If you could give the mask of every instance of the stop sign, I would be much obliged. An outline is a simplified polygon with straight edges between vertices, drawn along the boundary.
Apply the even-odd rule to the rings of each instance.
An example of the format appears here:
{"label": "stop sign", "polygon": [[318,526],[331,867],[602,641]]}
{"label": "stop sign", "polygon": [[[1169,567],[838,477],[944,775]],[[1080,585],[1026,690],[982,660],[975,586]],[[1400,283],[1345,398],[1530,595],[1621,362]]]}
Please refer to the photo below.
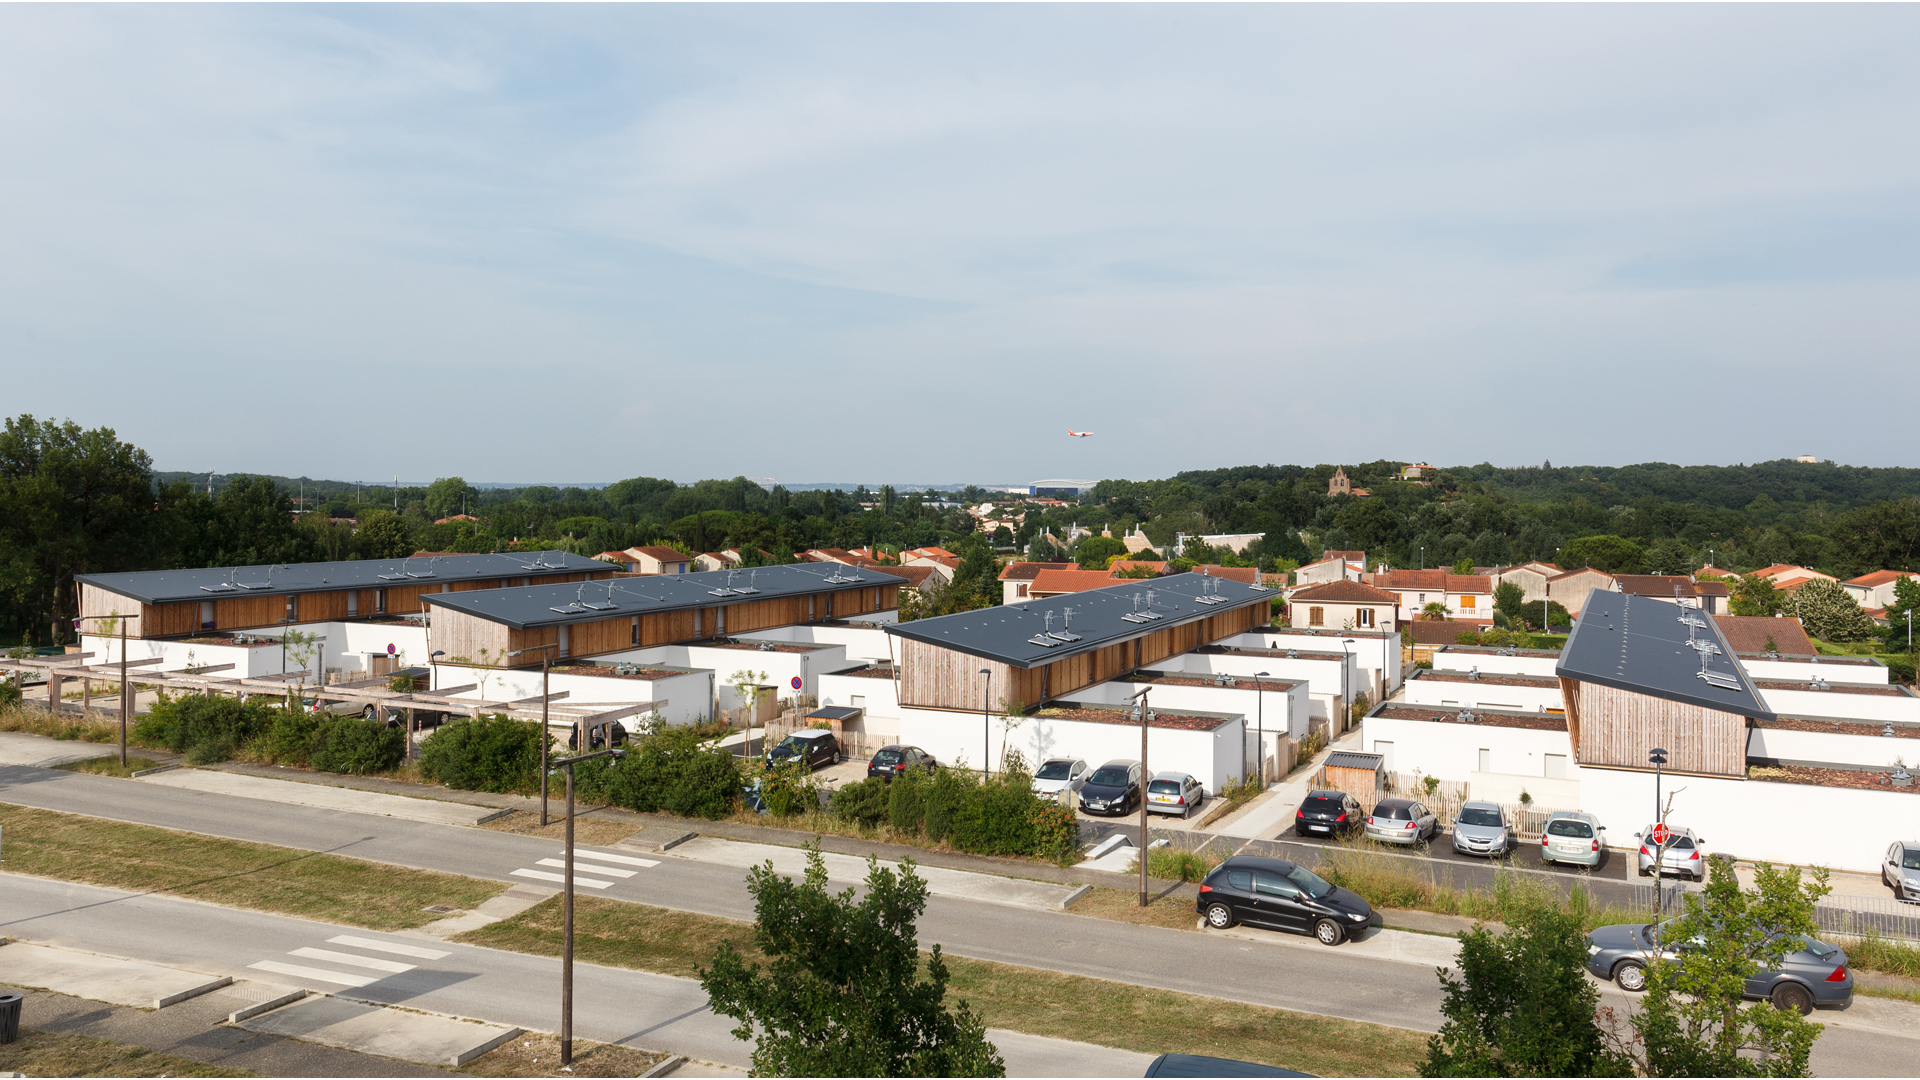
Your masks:
{"label": "stop sign", "polygon": [[1663,845],[1668,842],[1672,835],[1668,827],[1663,824],[1658,824],[1653,829],[1651,835],[1654,843],[1658,845]]}

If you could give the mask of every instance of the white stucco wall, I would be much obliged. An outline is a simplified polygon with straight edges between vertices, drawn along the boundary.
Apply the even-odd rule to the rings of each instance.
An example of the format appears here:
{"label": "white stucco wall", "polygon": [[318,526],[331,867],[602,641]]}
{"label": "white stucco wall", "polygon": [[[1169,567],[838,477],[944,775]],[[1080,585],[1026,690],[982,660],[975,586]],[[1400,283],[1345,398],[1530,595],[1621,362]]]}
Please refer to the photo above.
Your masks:
{"label": "white stucco wall", "polygon": [[1781,716],[1852,719],[1874,722],[1896,721],[1920,722],[1920,699],[1902,687],[1900,695],[1850,693],[1839,683],[1823,691],[1762,688],[1756,693],[1770,710]]}
{"label": "white stucco wall", "polygon": [[1337,710],[1336,702],[1341,693],[1341,670],[1345,665],[1350,688],[1366,689],[1357,663],[1352,657],[1317,659],[1258,656],[1228,653],[1187,653],[1158,662],[1153,668],[1168,671],[1179,670],[1189,674],[1229,674],[1246,679],[1264,670],[1272,678],[1305,684],[1308,688],[1311,716],[1328,719]]}
{"label": "white stucco wall", "polygon": [[1519,711],[1563,710],[1563,696],[1557,684],[1551,687],[1514,686],[1476,680],[1466,681],[1440,680],[1416,676],[1405,683],[1401,699],[1410,704],[1440,707],[1495,708]]}
{"label": "white stucco wall", "polygon": [[1555,669],[1559,661],[1557,656],[1503,655],[1496,653],[1468,652],[1449,646],[1434,651],[1432,659],[1434,669],[1466,672],[1476,667],[1484,674],[1511,674],[1550,678],[1555,677]]}
{"label": "white stucco wall", "polygon": [[[688,724],[707,721],[711,714],[714,680],[712,671],[697,671],[655,679],[637,679],[552,672],[548,677],[550,692],[570,695],[560,702],[566,704],[661,702],[657,709],[670,724]],[[541,694],[542,674],[536,669],[497,670],[487,675],[485,686],[458,693],[452,697],[506,701],[537,697]],[[435,664],[435,685],[450,686],[479,682],[480,672],[468,666]]]}
{"label": "white stucco wall", "polygon": [[[1033,716],[1006,734],[997,715],[984,725],[979,714],[908,708],[901,709],[900,741],[931,752],[942,764],[976,768],[984,753],[997,765],[1003,746],[1010,744],[1031,763],[1055,756],[1079,757],[1096,767],[1111,759],[1140,759],[1140,732],[1136,726]],[[1198,732],[1163,728],[1150,729],[1147,767],[1150,772],[1185,771],[1197,777],[1209,792],[1217,792],[1226,780],[1241,775],[1244,739],[1240,721],[1234,720],[1213,731]]]}
{"label": "white stucco wall", "polygon": [[1889,685],[1888,669],[1878,662],[1865,664],[1822,662],[1810,662],[1806,659],[1794,660],[1775,660],[1740,657],[1739,663],[1753,679],[1773,681],[1808,681],[1817,676],[1827,682],[1855,685]]}
{"label": "white stucco wall", "polygon": [[842,646],[849,660],[867,663],[890,663],[893,656],[889,649],[889,634],[875,626],[837,626],[797,625],[735,635],[739,640],[764,640],[799,643]]}
{"label": "white stucco wall", "polygon": [[[1469,781],[1473,773],[1485,772],[1524,777],[1546,778],[1547,754],[1566,758],[1567,777],[1575,775],[1567,732],[1508,727],[1482,723],[1464,724],[1370,716],[1363,721],[1362,740],[1366,752],[1389,752],[1376,746],[1383,742],[1392,744],[1390,769],[1404,773],[1417,771],[1449,781]],[[1480,752],[1488,750],[1488,769],[1480,769]]]}
{"label": "white stucco wall", "polygon": [[[1376,702],[1392,695],[1402,684],[1403,676],[1401,643],[1398,634],[1374,634],[1358,632],[1347,635],[1354,643],[1346,647],[1354,655],[1369,695]],[[1250,631],[1225,640],[1221,644],[1245,648],[1299,649],[1305,651],[1333,651],[1339,648],[1339,639],[1322,634],[1292,633],[1289,628],[1276,627],[1263,631]]]}
{"label": "white stucco wall", "polygon": [[[346,679],[363,677],[367,652],[384,654],[389,641],[402,652],[401,665],[424,665],[428,660],[427,628],[412,624],[373,624],[358,622],[319,622],[293,625],[291,629],[321,637],[309,669],[317,672],[336,667],[344,669]],[[177,640],[128,639],[127,643],[127,658],[133,660],[160,657],[165,661],[142,670],[178,671],[192,666],[235,663],[233,670],[215,673],[222,677],[257,678],[283,671],[282,650],[278,645],[264,646],[214,645]],[[79,639],[84,651],[95,653],[89,663],[96,664],[120,660],[119,638],[85,634]],[[274,633],[258,632],[261,636],[278,636],[279,627]]]}
{"label": "white stucco wall", "polygon": [[1148,696],[1155,708],[1173,711],[1192,710],[1243,716],[1250,730],[1263,730],[1302,739],[1307,733],[1310,702],[1305,684],[1286,684],[1284,689],[1259,690],[1248,680],[1234,687],[1188,686],[1110,681],[1069,694],[1076,701],[1119,705],[1150,684],[1153,688]]}
{"label": "white stucco wall", "polygon": [[1871,736],[1835,732],[1795,731],[1755,726],[1749,730],[1748,753],[1750,757],[1784,761],[1831,764],[1846,766],[1892,767],[1899,758],[1901,764],[1920,768],[1920,740],[1875,735]]}
{"label": "white stucco wall", "polygon": [[884,679],[827,674],[818,677],[820,706],[855,707],[865,709],[864,726],[869,734],[899,736],[901,717],[895,681]]}
{"label": "white stucco wall", "polygon": [[736,672],[746,670],[765,674],[764,684],[777,686],[779,697],[784,698],[795,693],[790,681],[796,677],[801,679],[800,694],[818,695],[818,675],[850,666],[844,646],[830,645],[813,648],[806,652],[766,652],[699,645],[664,645],[600,656],[596,660],[707,669],[715,672],[719,707],[727,711],[737,708],[740,702],[728,683]]}

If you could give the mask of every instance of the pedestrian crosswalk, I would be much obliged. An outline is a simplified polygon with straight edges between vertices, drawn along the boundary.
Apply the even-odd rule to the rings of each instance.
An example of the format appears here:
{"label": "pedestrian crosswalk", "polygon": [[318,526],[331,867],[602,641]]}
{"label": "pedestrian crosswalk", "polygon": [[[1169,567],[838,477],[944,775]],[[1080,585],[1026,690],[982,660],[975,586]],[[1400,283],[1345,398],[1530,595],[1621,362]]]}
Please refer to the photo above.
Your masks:
{"label": "pedestrian crosswalk", "polygon": [[[640,869],[657,867],[660,861],[603,852],[576,847],[574,884],[578,887],[605,889],[617,883],[615,879],[622,880],[636,876]],[[548,870],[521,868],[509,872],[514,876],[556,883],[564,883],[565,851],[560,851],[557,858],[544,858],[536,861],[535,866],[553,868]]]}
{"label": "pedestrian crosswalk", "polygon": [[[251,969],[292,977],[304,981],[318,982],[353,988],[365,987],[388,976],[414,970],[418,965],[390,959],[386,956],[402,956],[420,960],[440,960],[452,954],[445,951],[348,935],[338,935],[327,940],[326,944],[357,950],[352,952],[312,947],[304,947],[288,951],[287,956],[332,965],[327,968],[278,960],[263,960],[250,965]],[[371,956],[365,953],[379,953],[387,955]],[[341,967],[355,969],[342,972]]]}

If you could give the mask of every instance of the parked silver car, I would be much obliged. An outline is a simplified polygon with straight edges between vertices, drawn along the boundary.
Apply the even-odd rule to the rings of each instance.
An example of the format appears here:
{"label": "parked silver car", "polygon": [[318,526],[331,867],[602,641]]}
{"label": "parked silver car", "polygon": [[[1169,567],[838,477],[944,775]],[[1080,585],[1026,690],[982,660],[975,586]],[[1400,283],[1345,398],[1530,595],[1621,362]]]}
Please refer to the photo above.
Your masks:
{"label": "parked silver car", "polygon": [[1433,812],[1415,800],[1400,798],[1388,798],[1380,801],[1366,819],[1364,832],[1367,839],[1403,845],[1416,845],[1437,836],[1438,820]]}
{"label": "parked silver car", "polygon": [[1576,811],[1555,811],[1549,817],[1541,838],[1541,859],[1543,863],[1559,863],[1597,868],[1604,855],[1605,828],[1594,815]]}
{"label": "parked silver car", "polygon": [[[1668,826],[1672,835],[1661,858],[1660,873],[1691,877],[1696,881],[1705,881],[1707,874],[1707,860],[1704,853],[1704,841],[1691,828]],[[1653,837],[1655,826],[1650,825],[1634,836],[1640,841],[1638,857],[1638,871],[1642,877],[1653,873],[1656,846]]]}
{"label": "parked silver car", "polygon": [[1891,845],[1883,862],[1882,879],[1892,890],[1897,899],[1908,902],[1920,901],[1920,842],[1897,842]]}
{"label": "parked silver car", "polygon": [[1046,759],[1033,774],[1032,785],[1034,792],[1044,797],[1057,797],[1061,791],[1077,792],[1084,784],[1090,767],[1084,760],[1062,757]]}
{"label": "parked silver car", "polygon": [[1205,798],[1204,788],[1198,780],[1189,774],[1177,772],[1162,772],[1154,775],[1148,786],[1147,807],[1150,813],[1176,814],[1185,818],[1202,805]]}
{"label": "parked silver car", "polygon": [[1465,802],[1454,822],[1453,835],[1453,849],[1459,853],[1493,857],[1505,856],[1514,845],[1513,829],[1499,804],[1481,801]]}
{"label": "parked silver car", "polygon": [[[1846,954],[1836,946],[1812,938],[1801,937],[1795,950],[1787,954],[1779,968],[1757,971],[1745,980],[1744,997],[1768,1000],[1778,1008],[1807,1015],[1817,1007],[1844,1008],[1853,1001],[1854,983]],[[1688,941],[1669,940],[1674,923],[1662,924],[1618,924],[1599,927],[1589,934],[1589,958],[1585,966],[1596,978],[1612,980],[1622,989],[1635,994],[1646,989],[1648,965],[1675,959],[1693,947]]]}

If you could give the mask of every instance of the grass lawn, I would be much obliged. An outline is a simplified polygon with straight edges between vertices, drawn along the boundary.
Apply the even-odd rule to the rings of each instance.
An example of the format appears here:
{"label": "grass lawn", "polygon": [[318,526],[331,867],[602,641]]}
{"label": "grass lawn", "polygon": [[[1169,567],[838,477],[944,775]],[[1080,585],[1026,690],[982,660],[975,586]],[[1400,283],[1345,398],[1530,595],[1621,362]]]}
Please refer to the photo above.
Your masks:
{"label": "grass lawn", "polygon": [[[1186,1052],[1262,1062],[1325,1075],[1412,1075],[1428,1037],[1417,1032],[1133,986],[1055,972],[948,956],[951,996],[965,999],[989,1026],[1043,1036],[1084,1041],[1145,1053]],[[576,899],[575,955],[581,961],[693,978],[722,942],[732,942],[750,960],[764,959],[752,943],[752,925],[715,917],[581,896]],[[556,897],[512,918],[456,937],[455,941],[543,955],[560,954],[560,904]],[[1138,898],[1106,889],[1132,904]]]}
{"label": "grass lawn", "polygon": [[394,930],[420,926],[441,916],[421,910],[431,904],[467,910],[504,891],[507,885],[460,876],[391,866],[330,855],[0,804],[0,829],[4,829],[7,871],[145,892],[167,893],[221,904],[380,930]]}
{"label": "grass lawn", "polygon": [[[608,811],[575,817],[575,843],[597,845],[611,845],[637,832],[644,827],[644,823],[620,812]],[[565,834],[565,803],[564,798],[554,801],[549,810],[549,824],[543,827],[539,824],[539,811],[514,811],[506,816],[483,823],[479,827],[495,831],[538,836],[550,839],[562,839]]]}
{"label": "grass lawn", "polygon": [[121,777],[127,777],[136,771],[154,768],[158,764],[149,758],[129,756],[126,765],[122,766],[117,754],[61,764],[53,767],[62,770]]}
{"label": "grass lawn", "polygon": [[179,1057],[78,1034],[54,1034],[22,1028],[15,1043],[0,1045],[0,1073],[48,1077],[107,1076],[116,1077],[248,1077],[256,1074],[247,1071],[223,1069]]}
{"label": "grass lawn", "polygon": [[637,1077],[663,1059],[663,1055],[625,1046],[574,1039],[571,1065],[565,1073],[561,1071],[558,1036],[554,1034],[525,1033],[460,1068],[461,1073],[486,1077]]}

